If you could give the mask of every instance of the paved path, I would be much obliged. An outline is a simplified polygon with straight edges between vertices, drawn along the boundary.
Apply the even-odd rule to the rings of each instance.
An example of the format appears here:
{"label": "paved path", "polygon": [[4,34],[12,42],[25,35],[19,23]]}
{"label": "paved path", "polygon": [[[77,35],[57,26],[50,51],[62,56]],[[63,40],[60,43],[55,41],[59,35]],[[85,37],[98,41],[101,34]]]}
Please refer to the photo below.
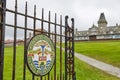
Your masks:
{"label": "paved path", "polygon": [[75,56],[79,59],[89,64],[90,65],[95,67],[106,72],[106,73],[116,76],[116,77],[120,78],[120,68],[115,67],[109,64],[107,64],[103,62],[97,60],[86,56],[81,54],[75,53]]}
{"label": "paved path", "polygon": [[[120,78],[120,68],[116,67],[111,65],[97,60],[89,57],[75,52],[75,57],[76,57],[81,60],[92,66],[93,66],[101,70],[106,72],[107,73],[115,76],[119,78]],[[63,48],[62,48],[63,50],[65,49]],[[58,45],[57,47],[59,48]]]}

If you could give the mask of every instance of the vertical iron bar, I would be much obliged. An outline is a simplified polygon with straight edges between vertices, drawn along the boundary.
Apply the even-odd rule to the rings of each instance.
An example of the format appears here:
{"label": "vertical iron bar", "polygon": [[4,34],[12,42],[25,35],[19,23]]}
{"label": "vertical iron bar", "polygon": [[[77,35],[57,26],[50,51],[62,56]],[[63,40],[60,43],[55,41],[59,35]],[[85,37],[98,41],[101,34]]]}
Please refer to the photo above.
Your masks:
{"label": "vertical iron bar", "polygon": [[55,36],[54,34],[55,38],[54,41],[55,39],[55,56],[54,69],[54,80],[56,80],[56,36],[57,36],[56,32],[56,28],[57,16],[55,12],[55,31],[54,29],[55,33]]}
{"label": "vertical iron bar", "polygon": [[17,0],[15,2],[15,9],[14,22],[14,38],[13,51],[13,65],[12,76],[12,80],[15,80],[15,76],[16,68],[16,43],[17,31]]}
{"label": "vertical iron bar", "polygon": [[34,80],[34,74],[32,74],[32,80]]}
{"label": "vertical iron bar", "polygon": [[67,25],[68,16],[65,16],[65,80],[67,80],[68,73],[67,72],[67,37],[68,39],[67,34],[68,23]]}
{"label": "vertical iron bar", "polygon": [[34,25],[34,31],[33,35],[35,35],[36,25],[36,5],[34,5],[34,22],[33,27]]}
{"label": "vertical iron bar", "polygon": [[53,80],[53,75],[51,75],[51,80]]}
{"label": "vertical iron bar", "polygon": [[41,75],[40,78],[40,80],[42,80],[43,79]]}
{"label": "vertical iron bar", "polygon": [[44,14],[44,8],[42,8],[42,16],[41,27],[41,33],[43,33],[43,26]]}
{"label": "vertical iron bar", "polygon": [[72,23],[72,54],[73,60],[72,73],[72,79],[75,80],[76,76],[74,70],[74,18],[71,19]]}
{"label": "vertical iron bar", "polygon": [[26,70],[27,58],[27,48],[26,50],[27,44],[26,46],[27,40],[26,42],[27,38],[27,3],[26,1],[25,10],[25,23],[23,24],[25,24],[24,37],[24,62],[23,75],[23,80],[26,80]]}
{"label": "vertical iron bar", "polygon": [[[34,26],[34,31],[33,35],[35,36],[35,31],[36,33],[35,29],[36,31],[36,4],[34,7],[34,21],[33,28]],[[32,80],[34,80],[34,74],[32,74]]]}
{"label": "vertical iron bar", "polygon": [[68,57],[67,56],[68,60],[67,58],[68,62],[68,68],[69,80],[71,79],[71,73],[70,75],[71,71],[70,73],[71,69],[71,65],[70,60],[71,60],[70,55],[71,57],[71,51],[70,53],[71,49],[71,45],[70,38],[71,40],[70,31],[70,27],[68,25],[68,44],[69,42],[68,47],[68,51],[69,51],[67,55]]}
{"label": "vertical iron bar", "polygon": [[[48,26],[48,36],[50,39],[50,22],[51,14],[49,10],[49,14],[48,23],[49,21]],[[50,71],[48,74],[48,80],[50,80]]]}
{"label": "vertical iron bar", "polygon": [[3,80],[3,76],[4,62],[4,45],[5,31],[5,21],[6,7],[6,0],[1,0],[0,3],[0,7],[3,9],[0,9],[0,24],[1,22],[0,27],[0,80]]}
{"label": "vertical iron bar", "polygon": [[[34,19],[33,23],[34,21],[33,25],[34,29],[33,35],[35,35],[36,22],[35,18],[36,16],[36,6],[34,6]],[[35,78],[34,74],[32,74],[32,80],[36,79]]]}
{"label": "vertical iron bar", "polygon": [[48,23],[49,21],[48,26],[48,35],[50,39],[50,22],[51,14],[49,10],[49,14]]}
{"label": "vertical iron bar", "polygon": [[60,17],[60,80],[62,80],[62,14]]}
{"label": "vertical iron bar", "polygon": [[[34,25],[33,23],[34,31],[33,36],[35,36],[35,31],[36,33],[35,29],[36,31],[36,5],[34,5]],[[34,80],[34,75],[32,73],[32,80]]]}
{"label": "vertical iron bar", "polygon": [[[43,31],[43,26],[44,14],[44,8],[42,8],[42,18],[41,27],[41,31],[42,35],[43,33],[44,29]],[[40,76],[40,80],[42,80],[42,76]]]}

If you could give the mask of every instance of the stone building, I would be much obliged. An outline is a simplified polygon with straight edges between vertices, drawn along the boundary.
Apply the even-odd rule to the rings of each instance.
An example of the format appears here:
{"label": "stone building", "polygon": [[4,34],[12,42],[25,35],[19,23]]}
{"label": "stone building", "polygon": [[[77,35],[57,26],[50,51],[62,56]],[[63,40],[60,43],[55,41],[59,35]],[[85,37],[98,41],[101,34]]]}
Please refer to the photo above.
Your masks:
{"label": "stone building", "polygon": [[97,23],[99,25],[97,26],[93,24],[91,27],[92,28],[87,29],[89,30],[83,31],[78,31],[76,28],[75,33],[75,40],[89,40],[104,39],[120,39],[120,25],[116,24],[115,26],[107,26],[108,23],[103,12],[102,14],[101,12],[100,17]]}

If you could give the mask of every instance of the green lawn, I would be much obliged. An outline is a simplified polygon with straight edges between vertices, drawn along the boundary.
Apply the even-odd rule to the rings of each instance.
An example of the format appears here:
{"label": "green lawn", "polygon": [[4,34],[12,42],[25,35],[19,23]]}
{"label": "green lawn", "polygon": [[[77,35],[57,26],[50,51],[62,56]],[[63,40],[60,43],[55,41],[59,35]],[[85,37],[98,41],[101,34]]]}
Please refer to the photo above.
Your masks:
{"label": "green lawn", "polygon": [[[8,47],[6,48],[5,49],[5,53],[4,57],[5,55],[4,60],[4,80],[12,80],[12,71],[13,65],[12,67],[13,63],[13,47]],[[24,53],[24,49],[23,45],[19,45],[21,46],[17,46],[16,55],[16,71],[15,76],[16,74],[16,80],[20,80],[23,79],[23,68],[24,56],[23,58]],[[57,66],[56,64],[57,70],[56,68],[57,72],[56,70],[56,75],[59,75],[60,73],[60,67],[59,69],[60,63],[60,52],[59,51],[61,50],[57,49],[57,57],[56,55],[57,61],[56,59]],[[32,78],[32,76],[27,67],[26,74],[26,80],[31,80]],[[65,61],[64,57],[63,55],[63,57],[62,60],[63,58],[62,63],[63,65],[61,66],[63,67],[62,69],[63,75],[65,71],[64,70],[64,59]],[[54,73],[54,69],[52,69],[50,75],[52,75],[53,77]],[[37,80],[41,77],[37,78],[39,77],[35,77],[35,80]]]}
{"label": "green lawn", "polygon": [[[119,79],[113,76],[107,74],[93,67],[92,67],[85,63],[81,61],[76,58],[75,59],[75,68],[77,80],[119,80]],[[5,48],[5,52],[4,65],[4,80],[12,80],[12,64],[13,52],[13,48],[11,47],[7,47],[9,48]],[[16,65],[16,80],[22,80],[23,76],[23,54],[24,56],[23,50],[23,46],[17,46]],[[60,61],[59,49],[57,49],[57,61],[56,59],[57,63],[57,73],[55,74],[59,74],[60,73],[59,64],[60,64],[59,59]],[[27,80],[31,80],[32,75],[31,74],[27,68],[26,79]],[[63,65],[62,66],[64,67],[64,56],[63,57],[63,63],[62,61]],[[37,77],[35,77],[35,80],[41,80]],[[50,75],[53,75],[53,68],[52,70]],[[62,70],[64,74],[64,68]],[[64,55],[64,52],[63,54]]]}
{"label": "green lawn", "polygon": [[82,42],[76,42],[75,45],[75,51],[82,54],[89,56],[94,58],[105,62],[111,64],[115,66],[120,67],[120,40],[116,40],[118,41],[94,41],[88,42],[90,41]]}
{"label": "green lawn", "polygon": [[75,61],[75,65],[76,75],[76,79],[79,80],[120,80],[120,79],[119,79],[104,72],[89,65],[88,64],[83,62],[76,58]]}
{"label": "green lawn", "polygon": [[[4,57],[5,55],[4,60],[4,80],[12,80],[12,71],[13,65],[12,67],[13,63],[12,64],[13,60],[13,47],[8,47],[6,48],[5,49],[5,53]],[[24,60],[23,55],[24,55],[23,50],[23,46],[17,46],[17,48],[16,53],[17,51],[16,56],[16,71],[15,76],[16,74],[16,80],[18,80],[22,79],[23,75],[23,58]],[[27,68],[27,80],[29,80],[31,77],[31,75],[29,71],[28,70]]]}

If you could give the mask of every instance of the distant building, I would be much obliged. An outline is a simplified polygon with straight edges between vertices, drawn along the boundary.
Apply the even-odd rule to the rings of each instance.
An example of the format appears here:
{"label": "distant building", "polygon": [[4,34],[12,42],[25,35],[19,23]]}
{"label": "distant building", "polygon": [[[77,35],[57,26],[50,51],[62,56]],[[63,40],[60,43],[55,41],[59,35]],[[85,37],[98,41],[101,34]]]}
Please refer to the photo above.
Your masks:
{"label": "distant building", "polygon": [[[52,31],[51,33],[47,32],[47,30],[43,29],[43,31],[39,28],[35,30],[35,35],[40,34],[42,34],[42,32],[46,35],[50,34],[50,37],[53,42],[55,42],[55,35],[57,34],[56,41],[59,42],[60,42],[60,34],[59,36],[57,32],[56,34]],[[33,37],[33,35],[30,31],[28,41]],[[62,41],[64,41],[64,38],[62,36]]]}
{"label": "distant building", "polygon": [[108,23],[103,12],[102,14],[101,12],[100,17],[97,23],[98,23],[98,26],[97,26],[93,24],[91,27],[92,28],[87,29],[89,30],[83,31],[78,31],[76,28],[75,33],[75,40],[89,40],[104,39],[120,39],[120,25],[116,24],[115,26],[107,26]]}
{"label": "distant building", "polygon": [[[12,40],[8,39],[7,41],[6,39],[4,43],[5,47],[9,47],[14,45],[14,40]],[[24,43],[24,41],[19,39],[16,41],[16,45],[19,45]]]}

